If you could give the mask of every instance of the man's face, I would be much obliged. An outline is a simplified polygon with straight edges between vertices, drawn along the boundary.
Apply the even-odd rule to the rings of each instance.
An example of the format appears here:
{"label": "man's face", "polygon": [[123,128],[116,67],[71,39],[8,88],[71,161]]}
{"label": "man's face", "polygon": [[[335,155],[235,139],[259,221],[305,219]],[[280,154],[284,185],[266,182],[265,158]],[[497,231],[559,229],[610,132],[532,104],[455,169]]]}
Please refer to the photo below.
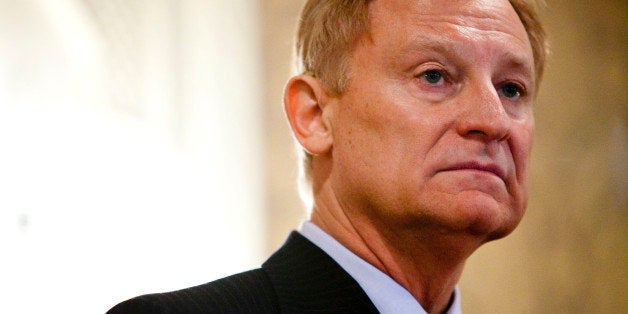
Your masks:
{"label": "man's face", "polygon": [[370,36],[364,36],[353,50],[347,90],[330,103],[329,117],[333,136],[333,168],[331,182],[339,202],[350,217],[389,228],[404,226],[429,226],[449,232],[460,232],[485,235],[488,240],[504,236],[515,228],[525,211],[528,191],[527,171],[534,129],[533,102],[535,91],[533,56],[525,29],[508,1],[443,1],[394,0],[390,1],[373,1],[370,5]]}

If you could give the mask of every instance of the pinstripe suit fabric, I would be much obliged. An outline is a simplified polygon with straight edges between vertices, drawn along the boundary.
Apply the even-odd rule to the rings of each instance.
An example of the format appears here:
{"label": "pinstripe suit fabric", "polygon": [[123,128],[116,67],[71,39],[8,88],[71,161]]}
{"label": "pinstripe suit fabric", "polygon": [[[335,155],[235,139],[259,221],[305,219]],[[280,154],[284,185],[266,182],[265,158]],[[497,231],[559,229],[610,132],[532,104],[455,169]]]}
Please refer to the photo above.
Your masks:
{"label": "pinstripe suit fabric", "polygon": [[121,303],[110,310],[109,314],[128,313],[377,313],[375,306],[353,278],[348,274],[332,259],[328,255],[297,232],[292,232],[284,245],[265,262],[261,268],[234,275],[198,286],[172,292],[140,296]]}

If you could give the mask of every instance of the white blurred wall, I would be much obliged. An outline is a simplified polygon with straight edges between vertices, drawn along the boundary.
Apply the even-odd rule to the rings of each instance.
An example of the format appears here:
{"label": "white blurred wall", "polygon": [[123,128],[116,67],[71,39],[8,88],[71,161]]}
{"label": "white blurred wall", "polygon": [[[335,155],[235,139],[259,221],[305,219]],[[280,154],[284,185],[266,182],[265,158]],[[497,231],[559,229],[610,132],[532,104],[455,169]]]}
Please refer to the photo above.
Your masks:
{"label": "white blurred wall", "polygon": [[243,0],[0,0],[0,257],[0,293],[3,313],[100,313],[122,300],[138,294],[176,289],[197,284],[258,265],[262,259],[264,227],[262,145],[260,53],[256,1]]}

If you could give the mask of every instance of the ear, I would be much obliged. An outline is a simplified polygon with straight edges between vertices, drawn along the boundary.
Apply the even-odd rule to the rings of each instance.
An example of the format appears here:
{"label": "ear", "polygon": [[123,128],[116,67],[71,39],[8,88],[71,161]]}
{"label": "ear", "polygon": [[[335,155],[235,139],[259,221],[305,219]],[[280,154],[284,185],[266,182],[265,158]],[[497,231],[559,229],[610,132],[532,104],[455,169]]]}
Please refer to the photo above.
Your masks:
{"label": "ear", "polygon": [[314,155],[324,154],[330,151],[333,141],[331,127],[326,115],[323,114],[329,98],[322,85],[316,78],[308,75],[300,75],[292,78],[288,81],[284,93],[284,108],[294,135],[304,149],[308,152]]}

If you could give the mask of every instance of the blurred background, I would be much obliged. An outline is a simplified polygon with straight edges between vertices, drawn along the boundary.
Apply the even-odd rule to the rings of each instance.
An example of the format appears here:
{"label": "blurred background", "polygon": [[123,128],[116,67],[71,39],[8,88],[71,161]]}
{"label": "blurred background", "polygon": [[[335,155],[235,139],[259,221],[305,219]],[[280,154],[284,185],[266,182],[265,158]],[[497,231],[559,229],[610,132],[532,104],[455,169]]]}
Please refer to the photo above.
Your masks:
{"label": "blurred background", "polygon": [[[291,72],[292,34],[303,0],[0,0],[0,290],[2,310],[11,313],[63,312],[68,313],[100,313],[122,300],[140,294],[178,289],[258,266],[277,248],[305,216],[296,188],[297,166],[295,147],[282,111],[282,89]],[[506,239],[485,245],[469,259],[461,284],[464,313],[618,313],[628,311],[628,151],[626,71],[628,56],[628,1],[548,0],[542,16],[551,39],[552,52],[536,109],[537,126],[528,213],[518,229]]]}

